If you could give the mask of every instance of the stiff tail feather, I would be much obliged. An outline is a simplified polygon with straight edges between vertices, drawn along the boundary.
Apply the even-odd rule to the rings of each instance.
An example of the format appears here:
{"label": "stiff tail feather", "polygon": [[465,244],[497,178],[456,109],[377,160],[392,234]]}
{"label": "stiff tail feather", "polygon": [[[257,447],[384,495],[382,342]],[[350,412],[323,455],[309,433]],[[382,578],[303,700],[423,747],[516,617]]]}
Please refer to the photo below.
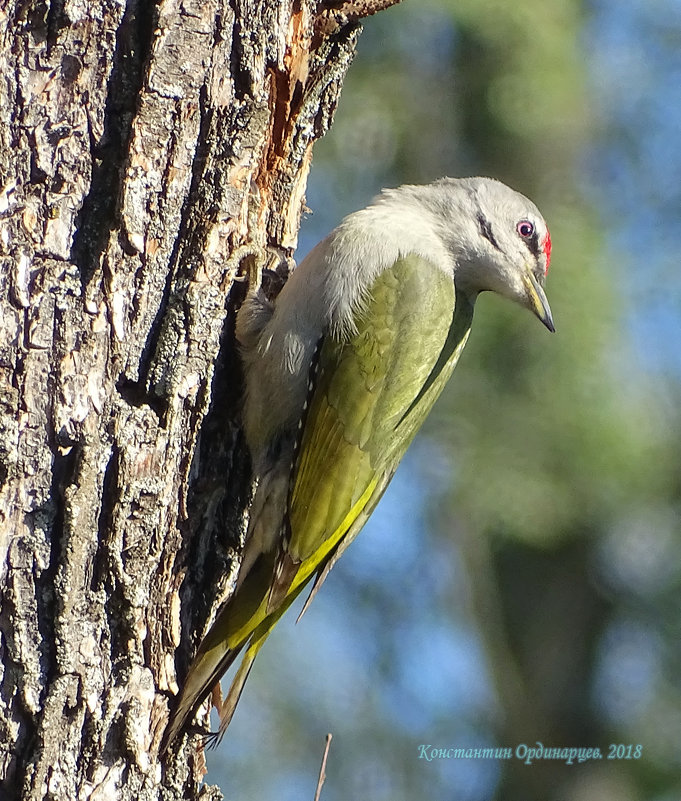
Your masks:
{"label": "stiff tail feather", "polygon": [[281,606],[269,615],[254,631],[243,659],[235,675],[226,697],[220,707],[220,725],[218,731],[210,736],[211,740],[211,747],[216,746],[222,739],[232,719],[254,661],[260,649],[279,620],[297,597],[303,588],[302,585],[292,592],[284,601]]}
{"label": "stiff tail feather", "polygon": [[182,688],[177,706],[172,713],[161,742],[160,752],[164,753],[186,725],[193,717],[211,689],[218,683],[221,677],[233,663],[240,652],[241,648],[226,650],[212,668],[210,662],[210,656],[216,657],[215,648],[204,653],[200,649],[193,661],[188,672],[185,684]]}
{"label": "stiff tail feather", "polygon": [[[219,618],[202,643],[196,656],[188,672],[185,684],[181,691],[180,699],[163,736],[160,751],[164,752],[195,713],[207,695],[233,663],[243,647],[244,643],[233,649],[228,649],[224,637],[220,638],[216,633],[219,628]],[[271,631],[281,617],[285,613],[302,589],[302,585],[292,591],[282,604],[257,625],[248,639],[248,647],[231,685],[226,697],[220,706],[220,725],[217,732],[209,736],[211,746],[216,745],[221,739],[230,723],[256,656]]]}
{"label": "stiff tail feather", "polygon": [[220,725],[217,732],[211,733],[208,738],[209,747],[216,747],[222,739],[232,719],[246,682],[256,657],[271,630],[271,626],[259,636],[256,631],[235,675],[226,697],[219,708]]}

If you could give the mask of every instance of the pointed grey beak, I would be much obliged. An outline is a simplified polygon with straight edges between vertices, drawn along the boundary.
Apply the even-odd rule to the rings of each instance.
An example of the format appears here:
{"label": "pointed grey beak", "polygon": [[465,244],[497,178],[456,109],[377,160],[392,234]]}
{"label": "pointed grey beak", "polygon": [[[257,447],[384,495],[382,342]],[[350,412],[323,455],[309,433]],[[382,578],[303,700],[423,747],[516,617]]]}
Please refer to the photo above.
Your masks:
{"label": "pointed grey beak", "polygon": [[551,332],[555,332],[555,328],[551,310],[545,292],[530,269],[528,269],[522,274],[523,281],[527,294],[527,306]]}

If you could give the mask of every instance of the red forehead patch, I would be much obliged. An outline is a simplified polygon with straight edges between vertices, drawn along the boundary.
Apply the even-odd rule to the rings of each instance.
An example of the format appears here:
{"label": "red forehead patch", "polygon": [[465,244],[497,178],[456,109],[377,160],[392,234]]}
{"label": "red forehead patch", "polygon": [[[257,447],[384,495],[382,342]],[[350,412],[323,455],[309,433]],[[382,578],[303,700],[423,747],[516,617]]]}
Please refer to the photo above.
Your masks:
{"label": "red forehead patch", "polygon": [[550,234],[547,228],[547,232],[543,248],[546,257],[545,276],[548,272],[550,262],[552,245]]}

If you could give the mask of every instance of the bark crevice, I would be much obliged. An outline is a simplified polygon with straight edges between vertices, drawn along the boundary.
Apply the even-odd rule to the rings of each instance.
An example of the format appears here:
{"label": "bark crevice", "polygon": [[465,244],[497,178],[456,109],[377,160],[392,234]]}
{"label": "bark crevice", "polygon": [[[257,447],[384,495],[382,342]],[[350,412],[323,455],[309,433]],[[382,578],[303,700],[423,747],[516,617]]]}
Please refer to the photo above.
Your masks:
{"label": "bark crevice", "polygon": [[144,80],[145,66],[150,54],[157,9],[156,3],[143,0],[129,0],[117,28],[101,128],[101,138],[91,137],[92,172],[89,189],[83,200],[76,222],[70,259],[79,267],[84,288],[97,272],[106,250],[110,233],[119,227],[120,198],[127,164],[127,152],[132,132],[132,126]]}

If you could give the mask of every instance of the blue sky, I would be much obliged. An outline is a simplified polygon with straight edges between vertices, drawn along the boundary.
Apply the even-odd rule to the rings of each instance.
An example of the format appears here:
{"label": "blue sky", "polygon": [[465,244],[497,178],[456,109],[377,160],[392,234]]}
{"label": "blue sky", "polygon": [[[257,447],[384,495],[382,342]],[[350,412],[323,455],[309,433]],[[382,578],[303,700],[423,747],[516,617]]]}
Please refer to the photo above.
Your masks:
{"label": "blue sky", "polygon": [[671,370],[677,378],[681,370],[681,283],[678,276],[681,246],[681,2],[677,0],[605,0],[593,3],[593,18],[585,33],[585,52],[589,54],[589,71],[596,107],[600,109],[602,133],[599,145],[586,155],[585,186],[598,205],[607,229],[612,258],[625,262],[621,274],[627,277],[632,341],[637,345],[642,364],[661,374]]}

